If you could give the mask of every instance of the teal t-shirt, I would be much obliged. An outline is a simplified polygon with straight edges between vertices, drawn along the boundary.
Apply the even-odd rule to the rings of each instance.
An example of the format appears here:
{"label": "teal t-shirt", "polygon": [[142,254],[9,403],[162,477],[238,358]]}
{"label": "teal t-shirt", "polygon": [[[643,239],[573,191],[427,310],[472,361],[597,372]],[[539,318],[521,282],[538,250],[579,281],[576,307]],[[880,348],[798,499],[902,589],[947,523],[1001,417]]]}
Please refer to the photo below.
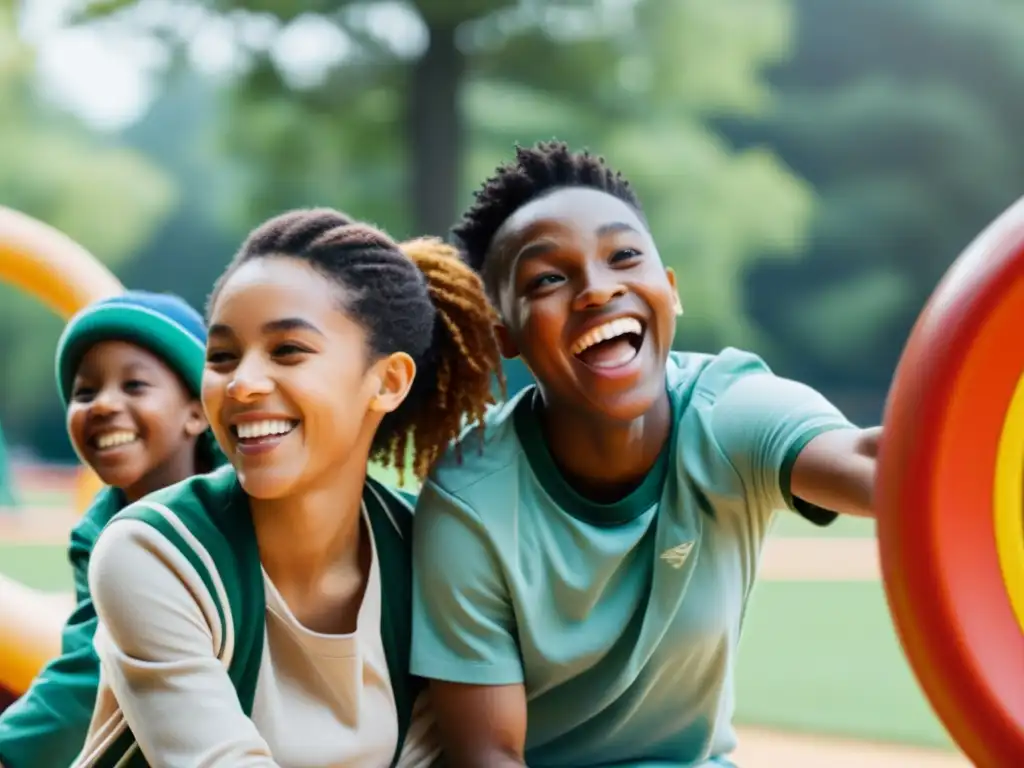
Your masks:
{"label": "teal t-shirt", "polygon": [[482,452],[464,448],[461,464],[453,455],[442,460],[421,492],[414,521],[413,673],[432,679],[484,685],[524,684],[528,702],[526,761],[529,766],[671,766],[728,765],[727,756],[734,748],[734,668],[743,617],[772,517],[778,509],[797,509],[815,522],[830,522],[834,514],[796,504],[789,493],[789,473],[797,454],[816,434],[852,425],[824,397],[804,385],[774,376],[758,357],[729,348],[717,356],[672,353],[666,380],[673,411],[673,434],[654,468],[634,493],[614,504],[596,504],[581,497],[564,481],[547,450],[536,413],[535,389],[529,388],[489,416]]}

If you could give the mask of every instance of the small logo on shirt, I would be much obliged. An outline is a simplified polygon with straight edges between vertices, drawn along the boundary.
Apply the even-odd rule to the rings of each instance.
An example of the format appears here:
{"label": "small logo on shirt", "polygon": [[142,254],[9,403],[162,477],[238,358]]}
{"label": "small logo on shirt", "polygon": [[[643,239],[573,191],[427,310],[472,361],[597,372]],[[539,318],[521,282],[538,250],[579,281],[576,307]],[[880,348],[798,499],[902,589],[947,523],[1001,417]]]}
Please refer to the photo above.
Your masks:
{"label": "small logo on shirt", "polygon": [[694,541],[688,541],[667,550],[660,555],[660,559],[664,560],[672,567],[676,569],[682,568],[686,561],[693,547]]}

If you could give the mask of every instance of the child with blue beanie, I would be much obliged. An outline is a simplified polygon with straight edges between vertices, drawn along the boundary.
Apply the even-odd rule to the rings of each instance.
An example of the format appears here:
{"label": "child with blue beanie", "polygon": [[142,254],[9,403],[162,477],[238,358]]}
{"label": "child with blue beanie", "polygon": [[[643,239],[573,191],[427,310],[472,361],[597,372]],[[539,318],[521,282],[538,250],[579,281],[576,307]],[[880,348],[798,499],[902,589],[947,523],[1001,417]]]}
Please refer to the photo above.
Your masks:
{"label": "child with blue beanie", "polygon": [[202,316],[183,300],[173,295],[134,291],[90,305],[70,320],[58,342],[56,358],[57,387],[67,410],[67,431],[76,453],[106,484],[70,535],[69,557],[74,573],[77,606],[63,629],[61,655],[46,665],[27,693],[0,716],[0,765],[7,768],[69,765],[81,749],[93,711],[99,677],[99,663],[92,645],[97,621],[87,582],[89,560],[95,541],[106,524],[121,508],[149,493],[213,469],[221,458],[209,431],[199,398],[205,358],[206,330]]}

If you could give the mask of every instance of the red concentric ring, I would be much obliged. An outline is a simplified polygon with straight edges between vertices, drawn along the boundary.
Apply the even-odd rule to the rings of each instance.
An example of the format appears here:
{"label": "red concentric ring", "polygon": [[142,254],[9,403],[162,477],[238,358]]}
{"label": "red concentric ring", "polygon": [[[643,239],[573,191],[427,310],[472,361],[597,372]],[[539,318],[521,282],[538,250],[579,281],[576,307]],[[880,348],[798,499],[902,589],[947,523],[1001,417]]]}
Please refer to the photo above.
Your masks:
{"label": "red concentric ring", "polygon": [[999,563],[993,509],[997,451],[1009,405],[1024,367],[1024,198],[1007,211],[970,245],[942,281],[916,324],[899,364],[887,406],[876,499],[879,544],[885,587],[896,628],[914,672],[944,725],[967,756],[979,766],[997,768],[1024,764],[1024,633],[1013,610]]}

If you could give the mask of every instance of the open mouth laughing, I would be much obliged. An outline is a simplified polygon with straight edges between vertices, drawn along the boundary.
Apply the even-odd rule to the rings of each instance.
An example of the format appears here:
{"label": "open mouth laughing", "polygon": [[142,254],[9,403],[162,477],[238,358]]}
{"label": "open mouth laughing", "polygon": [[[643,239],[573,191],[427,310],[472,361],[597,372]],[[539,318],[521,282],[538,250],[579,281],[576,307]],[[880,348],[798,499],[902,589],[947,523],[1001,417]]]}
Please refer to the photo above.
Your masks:
{"label": "open mouth laughing", "polygon": [[238,451],[244,454],[259,454],[272,450],[297,428],[300,422],[294,419],[274,417],[240,421],[230,425],[230,430],[236,441]]}
{"label": "open mouth laughing", "polygon": [[576,339],[570,347],[571,355],[588,367],[602,371],[611,371],[629,365],[637,356],[643,344],[646,330],[643,323],[635,317],[621,317],[602,324],[585,332]]}
{"label": "open mouth laughing", "polygon": [[88,439],[89,446],[99,453],[112,452],[122,447],[133,444],[139,440],[139,435],[135,430],[119,429],[96,433]]}

